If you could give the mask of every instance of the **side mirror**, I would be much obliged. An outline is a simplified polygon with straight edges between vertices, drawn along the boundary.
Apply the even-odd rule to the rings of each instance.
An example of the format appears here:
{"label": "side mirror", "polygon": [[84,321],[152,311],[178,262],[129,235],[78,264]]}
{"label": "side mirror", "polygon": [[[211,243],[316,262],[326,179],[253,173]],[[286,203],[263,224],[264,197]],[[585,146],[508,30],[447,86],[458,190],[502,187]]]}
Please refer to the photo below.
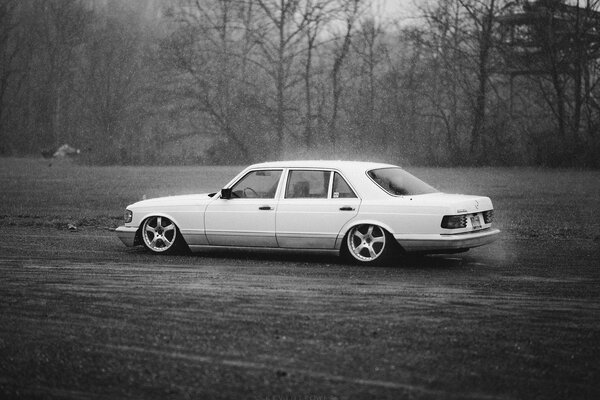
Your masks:
{"label": "side mirror", "polygon": [[232,196],[232,189],[230,188],[224,188],[222,189],[221,190],[221,199],[229,200]]}

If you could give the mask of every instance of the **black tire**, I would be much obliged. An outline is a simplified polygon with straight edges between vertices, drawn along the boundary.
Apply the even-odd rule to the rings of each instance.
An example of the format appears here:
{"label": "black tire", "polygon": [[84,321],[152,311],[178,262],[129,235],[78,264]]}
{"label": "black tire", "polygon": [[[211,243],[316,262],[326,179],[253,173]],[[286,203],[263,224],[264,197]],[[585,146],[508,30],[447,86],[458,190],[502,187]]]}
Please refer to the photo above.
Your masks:
{"label": "black tire", "polygon": [[177,226],[168,218],[160,216],[152,216],[143,221],[141,228],[141,233],[142,241],[145,247],[152,252],[158,254],[172,254],[188,247],[187,246]]}
{"label": "black tire", "polygon": [[347,234],[344,241],[344,254],[350,261],[364,265],[380,265],[389,263],[397,252],[397,244],[393,236],[384,229],[377,225],[367,224],[363,224],[352,227]]}

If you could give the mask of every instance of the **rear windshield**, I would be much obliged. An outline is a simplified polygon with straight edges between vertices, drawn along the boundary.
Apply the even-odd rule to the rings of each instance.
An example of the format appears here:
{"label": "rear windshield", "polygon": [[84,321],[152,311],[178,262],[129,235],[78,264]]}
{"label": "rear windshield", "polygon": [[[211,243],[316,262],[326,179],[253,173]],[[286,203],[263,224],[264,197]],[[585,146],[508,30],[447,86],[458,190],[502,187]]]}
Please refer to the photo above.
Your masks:
{"label": "rear windshield", "polygon": [[400,168],[382,168],[368,171],[367,173],[371,179],[385,191],[392,195],[418,195],[438,192],[437,190],[409,173]]}

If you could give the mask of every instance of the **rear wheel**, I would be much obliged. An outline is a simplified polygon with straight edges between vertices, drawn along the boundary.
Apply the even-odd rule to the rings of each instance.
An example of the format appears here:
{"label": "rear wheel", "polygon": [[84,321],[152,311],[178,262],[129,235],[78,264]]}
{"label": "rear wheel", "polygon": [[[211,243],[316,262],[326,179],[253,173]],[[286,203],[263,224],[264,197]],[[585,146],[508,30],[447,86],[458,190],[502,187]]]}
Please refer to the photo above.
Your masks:
{"label": "rear wheel", "polygon": [[144,244],[150,251],[157,253],[169,253],[178,249],[182,243],[182,239],[178,229],[174,223],[169,218],[158,216],[154,216],[146,219],[142,226],[142,232],[141,232]]}
{"label": "rear wheel", "polygon": [[393,252],[394,244],[393,237],[382,228],[376,225],[365,224],[353,227],[349,232],[346,239],[347,253],[356,261],[367,264],[374,264],[388,261]]}

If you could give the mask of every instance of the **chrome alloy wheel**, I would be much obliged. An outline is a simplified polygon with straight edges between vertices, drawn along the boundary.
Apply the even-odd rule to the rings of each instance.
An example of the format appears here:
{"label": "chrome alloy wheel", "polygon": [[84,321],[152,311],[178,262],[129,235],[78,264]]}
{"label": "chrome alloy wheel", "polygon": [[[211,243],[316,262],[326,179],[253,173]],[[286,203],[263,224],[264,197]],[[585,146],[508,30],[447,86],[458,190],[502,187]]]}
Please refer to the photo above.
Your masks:
{"label": "chrome alloy wheel", "polygon": [[381,256],[386,250],[386,235],[384,230],[378,226],[374,225],[360,225],[351,229],[347,237],[347,247],[349,252],[356,260],[367,263],[373,262]]}
{"label": "chrome alloy wheel", "polygon": [[177,229],[174,223],[169,219],[165,217],[150,217],[146,219],[142,227],[142,235],[144,243],[148,249],[154,252],[162,253],[171,249],[175,244],[177,237]]}

